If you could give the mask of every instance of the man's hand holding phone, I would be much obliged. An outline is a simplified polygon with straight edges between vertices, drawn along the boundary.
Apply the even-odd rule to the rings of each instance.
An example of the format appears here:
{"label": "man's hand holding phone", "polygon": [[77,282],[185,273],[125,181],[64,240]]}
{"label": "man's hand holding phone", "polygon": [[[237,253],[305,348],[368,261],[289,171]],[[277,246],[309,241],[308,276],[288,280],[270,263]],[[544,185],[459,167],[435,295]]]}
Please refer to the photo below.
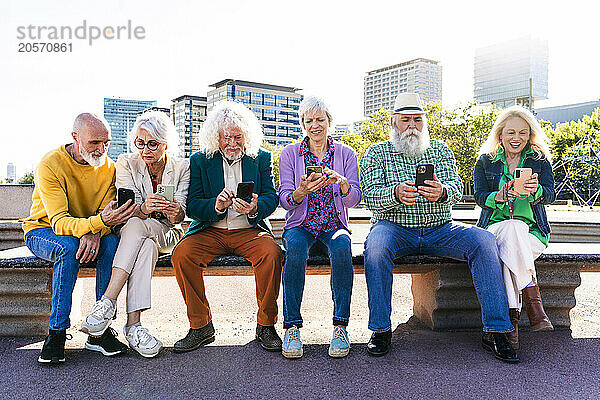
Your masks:
{"label": "man's hand holding phone", "polygon": [[225,188],[216,196],[215,209],[216,211],[221,214],[225,212],[228,207],[232,205],[235,194],[230,190]]}
{"label": "man's hand holding phone", "polygon": [[409,206],[413,205],[416,201],[419,195],[414,181],[405,181],[395,186],[394,192],[397,200],[403,204]]}
{"label": "man's hand holding phone", "polygon": [[112,200],[104,209],[100,214],[101,219],[105,225],[110,226],[118,225],[126,222],[130,217],[134,216],[137,210],[137,204],[131,200],[127,200],[122,206],[115,208],[118,204],[117,200]]}
{"label": "man's hand holding phone", "polygon": [[257,213],[257,204],[258,196],[256,193],[252,193],[252,198],[250,202],[245,201],[240,198],[236,197],[233,199],[232,206],[235,211],[240,214],[247,215],[253,215]]}
{"label": "man's hand holding phone", "polygon": [[433,176],[433,180],[425,180],[424,183],[425,185],[418,187],[418,193],[424,197],[431,202],[435,202],[439,200],[442,196],[444,192],[444,188],[442,184],[434,173]]}

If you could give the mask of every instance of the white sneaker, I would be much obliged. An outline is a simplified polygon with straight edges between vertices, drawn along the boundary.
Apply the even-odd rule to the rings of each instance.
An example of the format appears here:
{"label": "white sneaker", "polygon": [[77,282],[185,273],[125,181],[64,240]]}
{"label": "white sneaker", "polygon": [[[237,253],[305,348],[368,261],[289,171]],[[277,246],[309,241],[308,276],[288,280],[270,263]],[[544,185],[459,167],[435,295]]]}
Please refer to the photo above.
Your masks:
{"label": "white sneaker", "polygon": [[96,302],[82,324],[80,330],[81,331],[93,336],[101,336],[110,325],[117,309],[113,304],[113,302],[108,299],[101,299]]}
{"label": "white sneaker", "polygon": [[125,336],[131,348],[144,357],[151,358],[159,354],[163,347],[163,343],[150,334],[147,329],[140,325],[130,328],[128,333],[126,327],[124,330]]}

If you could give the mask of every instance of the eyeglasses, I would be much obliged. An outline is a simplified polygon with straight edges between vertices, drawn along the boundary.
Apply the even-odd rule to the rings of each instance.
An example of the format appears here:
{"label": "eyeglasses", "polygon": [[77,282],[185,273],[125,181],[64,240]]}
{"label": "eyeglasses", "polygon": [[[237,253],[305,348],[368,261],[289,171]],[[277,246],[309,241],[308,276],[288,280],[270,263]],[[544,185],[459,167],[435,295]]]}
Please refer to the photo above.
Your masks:
{"label": "eyeglasses", "polygon": [[134,141],[134,146],[140,150],[142,150],[146,147],[151,151],[155,151],[159,146],[160,144],[161,143],[155,140],[149,140],[148,142],[144,142],[142,139],[138,138]]}

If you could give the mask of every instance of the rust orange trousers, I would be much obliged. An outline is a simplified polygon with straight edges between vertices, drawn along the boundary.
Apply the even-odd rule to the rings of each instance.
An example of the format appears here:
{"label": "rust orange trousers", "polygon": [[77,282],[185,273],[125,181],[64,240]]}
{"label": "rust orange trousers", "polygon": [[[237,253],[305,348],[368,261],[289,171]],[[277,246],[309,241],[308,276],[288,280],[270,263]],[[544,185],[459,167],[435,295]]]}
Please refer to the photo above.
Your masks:
{"label": "rust orange trousers", "polygon": [[[278,312],[277,300],[281,281],[283,255],[279,246],[270,234],[258,228],[254,228],[231,230],[210,227],[200,232],[186,237],[178,243],[172,254],[171,260],[178,283],[187,307],[187,313],[191,328],[196,329],[203,327],[212,320],[212,316],[208,301],[206,297],[203,276],[203,272],[209,262],[220,255],[233,254],[245,257],[252,264],[254,271],[258,309],[257,316],[257,323],[264,326],[270,326],[276,324]],[[231,294],[235,296],[235,288],[231,288]]]}

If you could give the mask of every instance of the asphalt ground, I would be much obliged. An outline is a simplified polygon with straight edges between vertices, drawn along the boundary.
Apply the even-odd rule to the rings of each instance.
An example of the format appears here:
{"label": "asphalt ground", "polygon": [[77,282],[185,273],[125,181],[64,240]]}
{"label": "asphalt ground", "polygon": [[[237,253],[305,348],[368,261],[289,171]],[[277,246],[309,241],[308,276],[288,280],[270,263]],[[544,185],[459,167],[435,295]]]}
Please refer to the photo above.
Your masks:
{"label": "asphalt ground", "polygon": [[[66,363],[59,366],[39,365],[37,360],[42,338],[0,338],[0,399],[160,399],[258,398],[325,399],[334,398],[493,399],[600,399],[600,315],[597,296],[600,283],[600,273],[583,273],[581,287],[576,290],[578,305],[572,311],[572,330],[539,333],[521,332],[520,365],[502,364],[480,346],[480,332],[433,332],[411,317],[410,275],[396,275],[393,292],[393,348],[387,356],[375,359],[367,354],[365,345],[370,334],[367,327],[366,287],[363,274],[355,276],[349,332],[353,347],[345,359],[332,359],[327,354],[331,331],[331,301],[328,276],[308,276],[302,309],[305,322],[301,333],[305,348],[304,358],[289,361],[277,353],[265,352],[254,339],[255,313],[254,283],[252,277],[206,277],[207,294],[213,310],[217,338],[211,345],[186,354],[172,353],[172,343],[186,334],[188,328],[184,305],[174,277],[153,278],[153,308],[143,314],[142,321],[167,347],[156,359],[145,359],[133,353],[111,358],[82,348],[87,335],[77,331],[81,318],[91,308],[94,278],[86,278],[78,280],[70,333],[75,337],[67,342]],[[124,323],[124,295],[120,295],[118,318],[112,324],[120,332]],[[281,322],[276,327],[282,335]]]}

